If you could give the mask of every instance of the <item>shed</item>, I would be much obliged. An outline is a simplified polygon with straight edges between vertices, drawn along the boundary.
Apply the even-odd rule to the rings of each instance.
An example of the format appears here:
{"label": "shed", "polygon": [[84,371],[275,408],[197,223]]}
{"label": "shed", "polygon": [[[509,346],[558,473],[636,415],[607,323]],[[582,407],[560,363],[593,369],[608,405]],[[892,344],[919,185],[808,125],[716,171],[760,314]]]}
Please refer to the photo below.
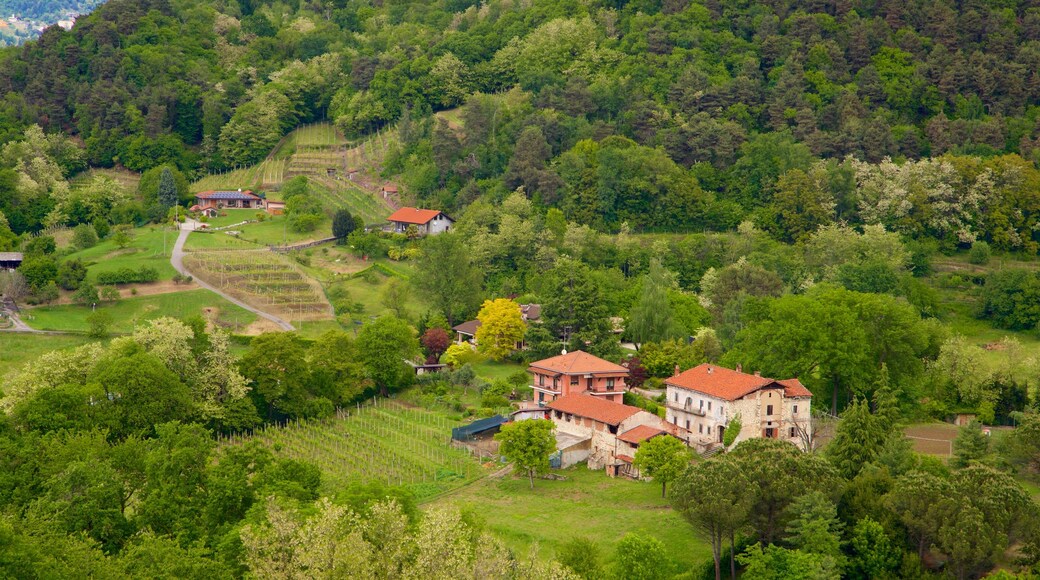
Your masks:
{"label": "shed", "polygon": [[0,270],[9,269],[17,269],[23,261],[23,254],[15,252],[0,252]]}
{"label": "shed", "polygon": [[490,434],[498,432],[503,424],[508,422],[507,418],[501,415],[496,415],[492,417],[478,420],[466,425],[452,429],[452,439],[460,441],[470,440],[479,435]]}

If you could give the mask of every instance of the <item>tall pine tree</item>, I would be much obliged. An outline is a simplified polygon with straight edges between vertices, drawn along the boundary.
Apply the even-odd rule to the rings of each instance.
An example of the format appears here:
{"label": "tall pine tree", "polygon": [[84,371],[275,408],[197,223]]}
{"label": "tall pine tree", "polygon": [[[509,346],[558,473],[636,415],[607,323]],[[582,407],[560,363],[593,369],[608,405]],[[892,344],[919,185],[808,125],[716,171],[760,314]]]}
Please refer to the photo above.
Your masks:
{"label": "tall pine tree", "polygon": [[168,209],[177,204],[178,196],[175,180],[169,168],[163,168],[160,177],[158,188],[158,199],[159,203],[163,208]]}

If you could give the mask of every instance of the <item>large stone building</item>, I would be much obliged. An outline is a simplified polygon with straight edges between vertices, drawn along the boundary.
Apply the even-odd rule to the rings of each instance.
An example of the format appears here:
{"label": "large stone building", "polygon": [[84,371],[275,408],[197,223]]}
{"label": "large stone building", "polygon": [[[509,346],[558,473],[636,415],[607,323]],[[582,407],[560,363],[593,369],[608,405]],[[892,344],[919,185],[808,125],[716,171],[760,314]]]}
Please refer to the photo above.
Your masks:
{"label": "large stone building", "polygon": [[796,379],[777,380],[743,372],[739,367],[734,370],[707,363],[680,373],[666,380],[667,421],[689,432],[689,445],[707,449],[722,443],[726,427],[739,414],[742,428],[735,442],[754,437],[766,437],[787,440],[801,447],[811,431],[811,392]]}
{"label": "large stone building", "polygon": [[534,401],[542,403],[548,403],[560,397],[580,393],[585,393],[617,403],[622,403],[626,380],[629,375],[629,369],[579,350],[531,363],[528,370],[532,377],[532,388],[535,392]]}
{"label": "large stone building", "polygon": [[639,408],[609,401],[604,398],[578,393],[559,397],[547,405],[549,417],[556,425],[557,449],[563,459],[559,466],[564,468],[586,460],[590,469],[606,469],[610,475],[634,475],[631,467],[636,449],[644,441],[657,435],[679,432],[674,426],[666,424],[660,417]]}

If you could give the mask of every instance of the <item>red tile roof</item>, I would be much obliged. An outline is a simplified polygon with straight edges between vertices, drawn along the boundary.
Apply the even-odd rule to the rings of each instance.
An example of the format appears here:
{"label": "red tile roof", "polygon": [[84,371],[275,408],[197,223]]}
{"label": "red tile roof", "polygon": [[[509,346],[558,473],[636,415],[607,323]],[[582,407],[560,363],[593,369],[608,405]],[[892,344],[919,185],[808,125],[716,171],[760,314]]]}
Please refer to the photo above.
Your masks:
{"label": "red tile roof", "polygon": [[787,379],[782,381],[729,369],[709,363],[705,363],[665,380],[666,385],[692,390],[718,398],[733,401],[770,385],[777,384],[784,388],[786,397],[809,397],[813,395],[796,379]]}
{"label": "red tile roof", "polygon": [[565,374],[629,374],[628,369],[592,355],[583,351],[578,350],[573,352],[534,362],[530,366],[539,369]]}
{"label": "red tile roof", "polygon": [[442,213],[437,210],[432,210],[420,209],[409,207],[402,207],[388,217],[388,221],[421,225],[426,224]]}
{"label": "red tile roof", "polygon": [[558,398],[548,404],[549,408],[577,416],[589,418],[610,425],[617,425],[624,420],[642,411],[639,408],[609,401],[601,398],[583,394],[573,394]]}
{"label": "red tile roof", "polygon": [[641,425],[636,427],[618,435],[618,439],[630,443],[637,445],[653,437],[667,433],[666,431],[659,428],[647,425]]}
{"label": "red tile roof", "polygon": [[627,463],[632,464],[634,463],[634,458],[630,456],[626,455],[618,454],[617,456],[616,454],[616,459],[620,460]]}

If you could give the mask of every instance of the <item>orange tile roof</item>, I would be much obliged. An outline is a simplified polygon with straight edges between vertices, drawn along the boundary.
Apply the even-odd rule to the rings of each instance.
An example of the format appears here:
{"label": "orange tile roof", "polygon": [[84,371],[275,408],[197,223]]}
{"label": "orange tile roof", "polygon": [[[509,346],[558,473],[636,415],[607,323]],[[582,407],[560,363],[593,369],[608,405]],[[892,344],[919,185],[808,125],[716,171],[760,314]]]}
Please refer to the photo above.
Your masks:
{"label": "orange tile roof", "polygon": [[658,435],[667,434],[667,432],[659,428],[647,425],[641,425],[636,427],[618,435],[618,439],[630,443],[638,445],[644,441]]}
{"label": "orange tile roof", "polygon": [[530,366],[536,368],[564,374],[629,374],[629,369],[594,356],[583,351],[578,350],[573,352],[534,362]]}
{"label": "orange tile roof", "polygon": [[812,397],[811,393],[796,379],[777,380],[730,369],[709,363],[705,363],[665,380],[666,385],[692,390],[726,400],[734,401],[771,384],[778,384],[784,388],[785,396],[794,397]]}
{"label": "orange tile roof", "polygon": [[574,394],[557,398],[547,406],[552,409],[582,417],[589,418],[610,425],[617,425],[624,420],[642,411],[639,408],[609,401],[605,399],[583,394]]}
{"label": "orange tile roof", "polygon": [[409,207],[402,207],[388,217],[388,221],[395,222],[423,225],[429,222],[442,213],[437,210],[432,210],[420,209]]}
{"label": "orange tile roof", "polygon": [[619,455],[616,455],[616,459],[617,459],[630,464],[634,464],[634,458],[630,456],[621,454],[617,454]]}

